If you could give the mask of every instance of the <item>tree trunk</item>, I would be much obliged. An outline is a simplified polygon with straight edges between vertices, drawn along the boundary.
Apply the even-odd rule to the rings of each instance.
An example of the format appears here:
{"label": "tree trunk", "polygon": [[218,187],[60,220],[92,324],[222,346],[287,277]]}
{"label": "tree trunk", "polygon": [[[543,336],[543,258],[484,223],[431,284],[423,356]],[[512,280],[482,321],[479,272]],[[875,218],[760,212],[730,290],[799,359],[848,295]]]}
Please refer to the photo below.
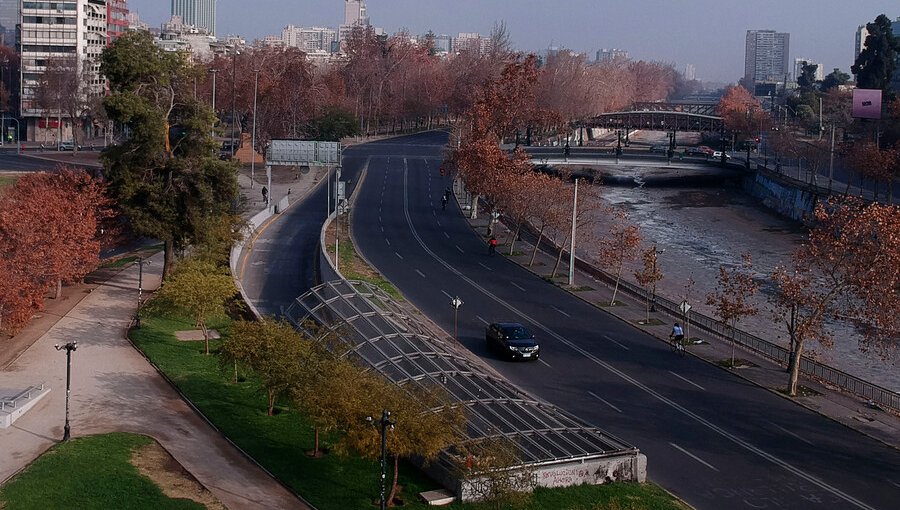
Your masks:
{"label": "tree trunk", "polygon": [[398,475],[399,457],[395,455],[393,458],[394,462],[393,471],[393,479],[391,489],[389,494],[387,498],[387,506],[391,507],[395,506],[393,502],[396,495],[398,482]]}
{"label": "tree trunk", "polygon": [[62,281],[61,279],[57,279],[56,283],[56,287],[54,299],[60,299],[62,294]]}
{"label": "tree trunk", "polygon": [[313,457],[318,459],[319,455],[319,429],[316,425],[316,427],[314,427],[314,444]]}
{"label": "tree trunk", "polygon": [[520,232],[522,223],[520,221],[517,225],[510,242],[510,246],[508,254],[509,256],[513,256],[514,248],[516,241],[519,237]]}
{"label": "tree trunk", "polygon": [[471,208],[470,218],[474,220],[477,219],[478,211],[479,194],[478,196],[477,194],[472,197]]}
{"label": "tree trunk", "polygon": [[614,291],[610,302],[610,306],[614,306],[615,302],[615,298],[617,294],[617,290],[619,285],[621,272],[621,265],[620,265],[617,271],[616,276],[616,282],[614,287]]}
{"label": "tree trunk", "polygon": [[790,396],[796,396],[797,394],[799,374],[799,370],[802,352],[803,341],[798,339],[796,343],[796,349],[791,363],[790,370],[788,392]]}
{"label": "tree trunk", "polygon": [[542,226],[539,232],[539,235],[533,249],[532,256],[529,262],[528,266],[531,267],[533,266],[539,246],[541,242],[545,226]]}
{"label": "tree trunk", "polygon": [[646,321],[649,325],[650,318],[651,298],[649,291],[646,297]]}
{"label": "tree trunk", "polygon": [[205,322],[200,319],[197,324],[200,328],[203,335],[204,340],[205,344],[205,355],[209,356],[209,332]]}
{"label": "tree trunk", "polygon": [[267,388],[267,416],[273,416],[274,406],[276,395],[275,389]]}
{"label": "tree trunk", "polygon": [[164,243],[164,261],[162,273],[162,278],[166,279],[170,273],[173,266],[174,260],[174,240],[170,239],[166,239]]}
{"label": "tree trunk", "polygon": [[[555,264],[553,270],[551,274],[551,279],[555,278],[557,274],[563,255],[563,251],[560,245],[558,252]],[[566,238],[563,243],[564,245],[569,240]]]}

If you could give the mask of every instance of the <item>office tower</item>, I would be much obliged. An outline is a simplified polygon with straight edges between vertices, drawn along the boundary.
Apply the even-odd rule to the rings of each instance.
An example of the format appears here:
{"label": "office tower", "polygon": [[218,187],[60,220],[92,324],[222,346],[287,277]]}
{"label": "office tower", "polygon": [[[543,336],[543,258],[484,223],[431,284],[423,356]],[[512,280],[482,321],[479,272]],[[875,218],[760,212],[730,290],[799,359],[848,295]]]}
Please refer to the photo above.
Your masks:
{"label": "office tower", "polygon": [[110,44],[127,31],[129,27],[128,16],[127,0],[107,0],[107,43]]}
{"label": "office tower", "polygon": [[685,80],[690,81],[695,80],[696,73],[695,72],[695,66],[692,64],[685,64],[684,71],[683,75]]}
{"label": "office tower", "polygon": [[14,1],[5,1],[0,1],[0,39],[3,39],[0,43],[12,47],[15,43],[15,28],[18,21],[18,2]]}
{"label": "office tower", "polygon": [[171,5],[171,16],[180,16],[185,24],[205,29],[212,36],[216,36],[216,0],[172,0]]}
{"label": "office tower", "polygon": [[746,36],[745,65],[745,81],[750,83],[761,82],[775,82],[782,81],[789,73],[789,34],[776,32],[772,30],[748,30]]}
{"label": "office tower", "polygon": [[811,59],[802,57],[796,57],[794,60],[794,70],[793,79],[796,81],[802,74],[804,64],[817,65],[817,67],[813,78],[817,81],[824,80],[825,74],[823,65]]}
{"label": "office tower", "polygon": [[627,60],[629,56],[628,52],[625,50],[613,48],[609,49],[604,48],[597,51],[596,56],[596,62],[610,62],[618,60]]}
{"label": "office tower", "polygon": [[364,0],[345,0],[344,25],[350,26],[357,25],[368,25],[369,21],[366,12],[366,6]]}
{"label": "office tower", "polygon": [[337,33],[334,29],[322,27],[297,27],[293,25],[289,25],[283,29],[281,38],[286,46],[298,48],[308,53],[320,51],[331,52],[337,37]]}

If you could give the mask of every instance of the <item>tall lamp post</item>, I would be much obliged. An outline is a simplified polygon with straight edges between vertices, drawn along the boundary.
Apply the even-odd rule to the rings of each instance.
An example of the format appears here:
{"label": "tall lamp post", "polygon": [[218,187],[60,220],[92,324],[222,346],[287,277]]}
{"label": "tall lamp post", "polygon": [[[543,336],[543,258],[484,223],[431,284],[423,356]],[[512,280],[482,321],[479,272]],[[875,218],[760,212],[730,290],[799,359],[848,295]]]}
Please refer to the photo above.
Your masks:
{"label": "tall lamp post", "polygon": [[[390,412],[387,410],[383,410],[381,418],[377,422],[380,428],[381,440],[381,452],[380,467],[381,471],[380,486],[380,510],[385,510],[387,505],[386,496],[386,433],[389,428],[393,430],[395,423],[390,420]],[[369,416],[366,421],[373,422],[373,417]]]}
{"label": "tall lamp post", "polygon": [[[212,109],[218,121],[218,116],[216,110],[216,87],[217,69],[210,69],[209,72],[213,74],[212,91],[212,95],[211,99],[212,105]],[[215,139],[215,127],[216,121],[214,121],[211,130],[211,136]]]}
{"label": "tall lamp post", "polygon": [[[255,178],[256,140],[256,130],[257,104],[259,69],[254,70],[255,76],[254,89],[253,120],[251,150],[251,180],[250,187],[253,188]],[[268,189],[271,191],[271,184]]]}
{"label": "tall lamp post", "polygon": [[71,374],[71,353],[77,349],[77,342],[72,341],[62,345],[57,344],[54,346],[58,351],[62,350],[66,351],[67,364],[66,379],[66,394],[65,415],[65,419],[63,441],[68,441],[70,438],[70,425],[69,418],[70,396]]}

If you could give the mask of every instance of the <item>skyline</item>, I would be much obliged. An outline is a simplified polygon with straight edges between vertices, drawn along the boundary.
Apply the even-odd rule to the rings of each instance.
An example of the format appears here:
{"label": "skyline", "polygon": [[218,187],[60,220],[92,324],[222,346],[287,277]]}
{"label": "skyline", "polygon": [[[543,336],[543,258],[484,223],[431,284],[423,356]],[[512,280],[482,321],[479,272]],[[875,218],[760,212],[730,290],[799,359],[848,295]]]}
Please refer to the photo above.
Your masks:
{"label": "skyline", "polygon": [[[586,53],[592,59],[599,48],[622,48],[633,58],[671,63],[681,72],[686,64],[693,64],[698,79],[714,82],[735,82],[743,76],[746,30],[772,30],[791,33],[790,56],[809,58],[821,63],[827,75],[835,66],[848,73],[853,61],[854,35],[857,26],[872,21],[881,13],[895,20],[900,14],[900,7],[895,1],[869,0],[853,3],[836,0],[821,0],[812,8],[802,2],[784,2],[768,0],[724,6],[711,0],[686,0],[678,3],[660,0],[634,0],[625,8],[616,8],[616,3],[607,1],[571,0],[562,7],[532,0],[522,0],[511,10],[509,2],[466,0],[457,0],[449,10],[445,2],[434,0],[367,0],[367,9],[372,25],[385,28],[389,34],[406,27],[412,34],[423,34],[429,30],[454,36],[460,32],[478,32],[487,36],[495,22],[505,21],[514,47],[523,51],[541,53],[552,45]],[[219,37],[236,34],[250,41],[269,35],[279,35],[285,25],[337,27],[342,21],[344,1],[336,0],[298,3],[290,0],[258,0],[251,4],[238,0],[218,0],[218,26]],[[155,0],[129,0],[129,7],[153,27],[168,19],[171,2]]]}

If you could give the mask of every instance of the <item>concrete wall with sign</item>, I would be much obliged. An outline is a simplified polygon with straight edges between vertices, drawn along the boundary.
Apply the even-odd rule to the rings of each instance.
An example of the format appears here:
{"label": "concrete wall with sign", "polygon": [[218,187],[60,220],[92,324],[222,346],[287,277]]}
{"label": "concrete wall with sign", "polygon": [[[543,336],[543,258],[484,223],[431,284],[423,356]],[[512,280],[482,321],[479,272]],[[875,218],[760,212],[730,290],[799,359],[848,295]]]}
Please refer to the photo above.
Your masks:
{"label": "concrete wall with sign", "polygon": [[776,174],[766,172],[760,169],[745,178],[742,185],[745,191],[762,201],[763,205],[774,210],[780,214],[799,221],[804,221],[813,213],[819,198],[819,194],[813,191],[795,186],[781,178]]}

